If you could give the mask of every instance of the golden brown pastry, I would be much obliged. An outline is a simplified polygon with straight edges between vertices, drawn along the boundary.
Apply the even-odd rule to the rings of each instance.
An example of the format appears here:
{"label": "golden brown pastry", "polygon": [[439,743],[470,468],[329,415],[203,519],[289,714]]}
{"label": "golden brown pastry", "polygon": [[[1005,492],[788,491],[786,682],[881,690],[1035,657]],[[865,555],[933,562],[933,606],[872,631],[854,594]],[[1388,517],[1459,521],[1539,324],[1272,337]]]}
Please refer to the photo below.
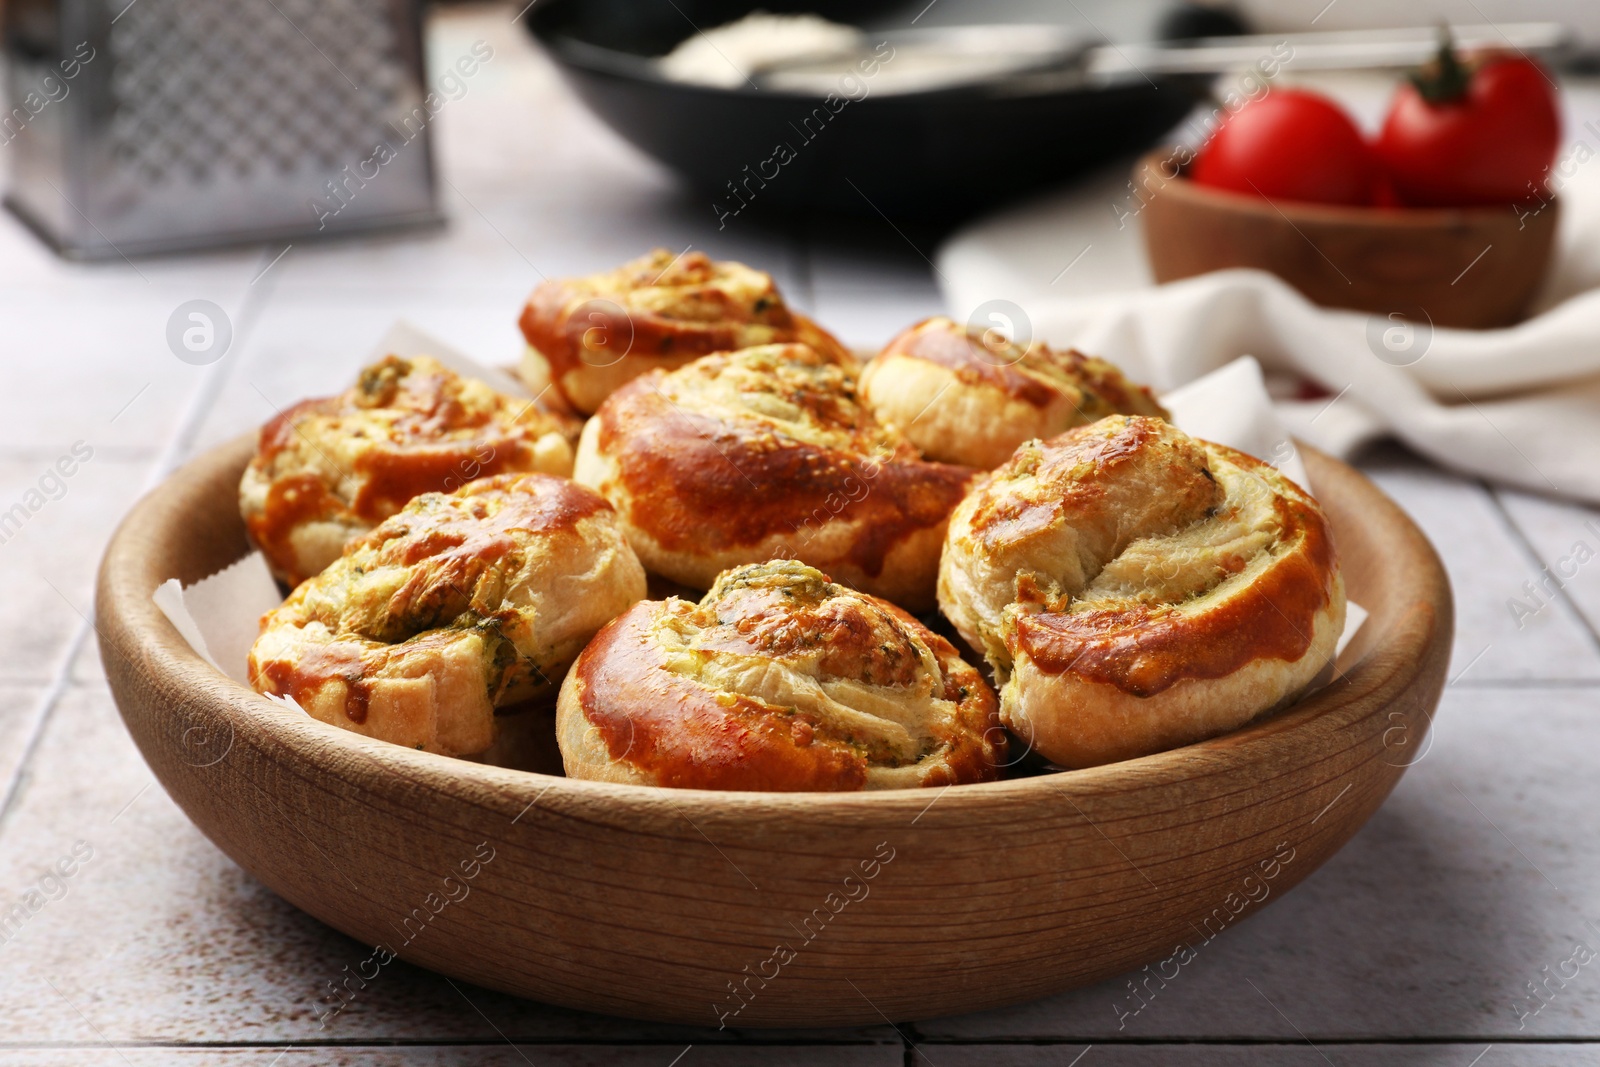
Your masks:
{"label": "golden brown pastry", "polygon": [[850,357],[830,358],[802,345],[768,345],[704,357],[672,373],[655,372],[618,390],[586,425],[578,450],[574,479],[599,490],[616,507],[630,542],[649,571],[696,589],[707,589],[723,569],[788,556],[826,570],[838,580],[916,611],[931,609],[946,520],[975,471],[923,461],[906,439],[876,424],[855,401],[855,363]]}
{"label": "golden brown pastry", "polygon": [[1216,736],[1296,698],[1329,664],[1344,623],[1345,591],[1326,519],[1316,501],[1271,466],[1234,450],[1190,438],[1157,418],[1112,416],[1045,442],[1029,441],[1006,463],[977,485],[952,516],[939,577],[939,604],[964,638],[987,656],[1001,685],[1001,718],[1020,738],[1063,767],[1084,767],[1138,756]]}
{"label": "golden brown pastry", "polygon": [[351,538],[366,532],[421,493],[454,490],[472,479],[502,472],[531,471],[570,475],[577,422],[545,411],[528,400],[498,393],[482,382],[459,376],[428,357],[388,357],[364,369],[355,387],[335,397],[308,400],[285,410],[262,428],[257,453],[240,482],[240,504],[248,532],[278,578],[292,587],[331,564]]}
{"label": "golden brown pastry", "polygon": [[769,274],[732,261],[713,261],[702,252],[673,253],[661,248],[613,270],[581,278],[545,281],[533,291],[519,321],[528,345],[522,375],[536,388],[551,380],[577,410],[591,414],[612,391],[651,369],[671,370],[705,354],[771,343],[800,342],[831,355],[847,354],[839,342],[805,316],[788,308]]}
{"label": "golden brown pastry", "polygon": [[893,604],[834,584],[824,574],[795,560],[776,560],[727,571],[698,604],[675,599],[642,602],[607,626],[583,652],[560,691],[556,730],[569,777],[673,787],[781,791],[836,791],[942,785],[993,780],[1005,761],[1006,738],[996,719],[994,698],[978,671],[961,660],[952,646]]}
{"label": "golden brown pastry", "polygon": [[327,569],[298,587],[281,606],[266,614],[249,658],[249,677],[257,691],[294,697],[307,712],[321,721],[402,745],[450,755],[481,754],[495,739],[495,710],[553,694],[570,662],[599,628],[645,595],[644,571],[617,528],[612,509],[601,497],[561,477],[514,473],[473,481],[454,494],[425,493],[354,543]]}
{"label": "golden brown pastry", "polygon": [[969,329],[940,316],[920,323],[899,334],[867,365],[861,376],[861,401],[880,422],[898,428],[930,459],[987,469],[1001,465],[1023,441],[1051,436],[1112,414],[1167,416],[1148,388],[1130,382],[1114,364],[1071,350],[1057,350],[1038,342],[1022,347],[990,333]]}

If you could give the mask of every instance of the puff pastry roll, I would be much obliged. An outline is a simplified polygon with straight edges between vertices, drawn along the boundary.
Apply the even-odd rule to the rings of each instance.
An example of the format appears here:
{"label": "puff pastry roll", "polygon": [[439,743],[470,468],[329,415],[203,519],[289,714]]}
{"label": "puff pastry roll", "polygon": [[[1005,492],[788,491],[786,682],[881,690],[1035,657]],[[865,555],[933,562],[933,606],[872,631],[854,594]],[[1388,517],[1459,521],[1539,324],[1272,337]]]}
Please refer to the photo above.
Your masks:
{"label": "puff pastry roll", "polygon": [[939,604],[963,637],[987,656],[1001,685],[1001,718],[1019,737],[1060,766],[1084,767],[1160,751],[1218,735],[1295,699],[1330,663],[1344,620],[1346,594],[1324,512],[1306,492],[1269,465],[1226,447],[1190,438],[1158,418],[1113,416],[1046,441],[1026,443],[962,502],[952,517],[939,578]]}
{"label": "puff pastry roll", "polygon": [[474,379],[462,378],[429,357],[402,358],[390,356],[364,369],[354,387],[339,396],[304,401],[285,410],[261,429],[257,454],[247,468],[240,484],[240,505],[250,539],[261,549],[275,576],[294,587],[338,558],[346,543],[396,512],[419,493],[454,490],[472,479],[503,472],[532,471],[563,475],[571,472],[577,421],[543,410],[525,398],[507,396]]}
{"label": "puff pastry roll", "polygon": [[714,261],[701,252],[674,253],[659,249],[613,270],[580,278],[545,281],[532,292],[519,322],[527,344],[522,375],[535,388],[552,381],[577,411],[591,414],[610,393],[634,378],[653,369],[671,370],[705,354],[771,343],[801,342],[833,356],[847,354],[838,341],[805,316],[789,308],[770,275],[733,261]]}
{"label": "puff pastry roll", "polygon": [[1112,363],[1071,350],[1058,350],[1037,342],[1022,347],[990,333],[969,329],[940,316],[920,323],[899,334],[867,365],[861,377],[861,399],[880,422],[898,428],[930,459],[988,469],[1001,465],[1023,441],[1052,436],[1111,414],[1166,416],[1148,388],[1131,382]]}
{"label": "puff pastry roll", "polygon": [[313,718],[405,746],[451,755],[474,755],[488,748],[495,738],[495,709],[554,694],[568,665],[599,628],[644,596],[645,576],[603,498],[565,479],[541,474],[498,475],[469,483],[455,494],[425,493],[354,543],[326,570],[299,586],[281,606],[266,614],[249,658],[250,682],[263,693],[292,696]]}
{"label": "puff pastry roll", "polygon": [[795,558],[830,572],[839,581],[920,612],[933,608],[937,564],[947,519],[975,471],[924,461],[904,437],[877,424],[855,401],[855,361],[830,357],[801,345],[769,345],[707,356],[673,372],[639,378],[612,395],[585,427],[579,444],[574,479],[599,490],[616,507],[631,544],[649,570],[694,589],[707,589],[723,569],[773,558]]}
{"label": "puff pastry roll", "polygon": [[977,670],[961,660],[953,647],[902,610],[880,599],[833,584],[823,573],[794,560],[776,560],[725,572],[698,604],[676,599],[642,602],[607,626],[584,651],[563,685],[557,711],[558,738],[568,776],[626,783],[729,790],[840,791],[957,784],[995,779],[1005,760],[1007,739],[996,718],[994,697]]}

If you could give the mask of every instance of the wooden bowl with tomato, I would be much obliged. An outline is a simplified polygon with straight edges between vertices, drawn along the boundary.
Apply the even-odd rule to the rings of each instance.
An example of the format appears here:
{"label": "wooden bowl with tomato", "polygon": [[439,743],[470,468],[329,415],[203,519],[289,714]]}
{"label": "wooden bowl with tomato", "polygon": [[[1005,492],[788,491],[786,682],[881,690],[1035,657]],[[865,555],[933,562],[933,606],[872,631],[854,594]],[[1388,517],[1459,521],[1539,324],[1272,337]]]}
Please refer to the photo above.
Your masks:
{"label": "wooden bowl with tomato", "polygon": [[1142,215],[1149,261],[1158,283],[1240,266],[1268,270],[1320,305],[1424,319],[1440,327],[1490,328],[1511,325],[1523,318],[1547,274],[1555,244],[1560,205],[1542,184],[1559,146],[1560,120],[1553,82],[1531,59],[1496,55],[1462,63],[1446,45],[1435,62],[1400,86],[1379,136],[1368,140],[1336,103],[1303,89],[1277,88],[1228,116],[1198,152],[1181,147],[1149,154],[1135,167],[1134,185],[1147,193]]}

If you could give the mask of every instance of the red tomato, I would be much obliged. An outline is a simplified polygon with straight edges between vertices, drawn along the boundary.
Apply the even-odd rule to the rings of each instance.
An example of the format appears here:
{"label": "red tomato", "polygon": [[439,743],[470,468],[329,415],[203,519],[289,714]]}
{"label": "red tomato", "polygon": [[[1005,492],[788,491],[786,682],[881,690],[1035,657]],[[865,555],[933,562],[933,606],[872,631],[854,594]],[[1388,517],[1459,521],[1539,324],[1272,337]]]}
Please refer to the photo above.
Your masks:
{"label": "red tomato", "polygon": [[1359,206],[1370,203],[1381,168],[1359,129],[1338,105],[1317,93],[1281,87],[1248,104],[1227,119],[1199,151],[1189,175],[1200,184],[1276,199]]}
{"label": "red tomato", "polygon": [[1541,68],[1528,59],[1493,55],[1470,71],[1443,54],[1434,70],[1400,86],[1375,147],[1404,203],[1419,206],[1451,206],[1513,203],[1536,198],[1559,148],[1560,120],[1555,92]]}
{"label": "red tomato", "polygon": [[1394,186],[1392,179],[1386,174],[1380,174],[1374,185],[1373,193],[1371,201],[1372,206],[1389,209],[1398,209],[1405,206]]}

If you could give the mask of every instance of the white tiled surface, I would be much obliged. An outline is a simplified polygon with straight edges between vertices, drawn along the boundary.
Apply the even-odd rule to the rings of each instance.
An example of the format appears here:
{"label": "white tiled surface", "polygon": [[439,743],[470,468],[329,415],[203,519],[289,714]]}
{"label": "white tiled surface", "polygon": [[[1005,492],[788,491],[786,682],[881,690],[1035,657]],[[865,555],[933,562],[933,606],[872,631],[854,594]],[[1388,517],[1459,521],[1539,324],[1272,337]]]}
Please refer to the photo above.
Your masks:
{"label": "white tiled surface", "polygon": [[[325,1030],[316,1025],[320,981],[357,957],[360,947],[290,908],[237,869],[199,835],[153,781],[115,716],[90,640],[83,644],[96,557],[119,516],[162,464],[250,429],[279,404],[341,386],[391,320],[402,315],[484,359],[514,360],[519,301],[540,276],[594,270],[658,244],[744,258],[773,271],[790,296],[856,345],[870,346],[939,307],[926,235],[875,218],[807,226],[741,220],[718,233],[711,210],[585,115],[495,5],[437,18],[428,47],[444,60],[487,38],[497,55],[438,121],[448,227],[434,233],[228,253],[97,267],[63,265],[0,215],[0,335],[8,376],[0,395],[0,509],[15,501],[79,440],[95,453],[0,552],[0,911],[80,839],[94,845],[94,859],[0,951],[0,1065],[447,1064],[981,1064],[1370,1065],[1600,1064],[1600,972],[1587,967],[1519,1030],[1523,984],[1570,954],[1574,939],[1599,946],[1600,854],[1593,849],[1600,790],[1600,557],[1600,511],[1485,487],[1388,450],[1370,455],[1364,466],[1433,536],[1454,580],[1459,624],[1452,675],[1431,748],[1352,845],[1280,902],[1207,946],[1197,963],[1119,1028],[1120,981],[982,1015],[834,1032],[717,1033],[593,1017],[450,984],[402,964]],[[164,347],[165,316],[194,296],[217,301],[236,325],[231,354],[207,370],[180,363]]]}
{"label": "white tiled surface", "polygon": [[1600,950],[1600,934],[1585,925],[1600,922],[1600,860],[1583,831],[1600,805],[1600,784],[1578,768],[1600,750],[1594,691],[1566,687],[1472,688],[1461,682],[1447,690],[1431,744],[1362,832],[1316,874],[1254,919],[1201,949],[1199,959],[1125,1021],[1113,1007],[1134,1008],[1124,982],[1117,981],[1002,1011],[922,1023],[917,1030],[929,1039],[1178,1040],[1372,1041],[1399,1037],[1437,1041],[1593,1038],[1600,1033],[1600,975],[1585,972],[1521,1028],[1513,1007],[1528,995],[1522,984],[1569,956],[1576,938]]}
{"label": "white tiled surface", "polygon": [[834,1045],[820,1051],[814,1046],[766,1045],[755,1042],[743,1047],[645,1043],[636,1045],[582,1044],[498,1044],[408,1047],[340,1046],[243,1048],[143,1047],[0,1050],[0,1067],[155,1067],[172,1063],[181,1067],[528,1067],[671,1067],[675,1063],[691,1063],[705,1067],[733,1067],[752,1063],[779,1067],[797,1067],[818,1062],[819,1054],[840,1067],[898,1067],[903,1061],[901,1045]]}

